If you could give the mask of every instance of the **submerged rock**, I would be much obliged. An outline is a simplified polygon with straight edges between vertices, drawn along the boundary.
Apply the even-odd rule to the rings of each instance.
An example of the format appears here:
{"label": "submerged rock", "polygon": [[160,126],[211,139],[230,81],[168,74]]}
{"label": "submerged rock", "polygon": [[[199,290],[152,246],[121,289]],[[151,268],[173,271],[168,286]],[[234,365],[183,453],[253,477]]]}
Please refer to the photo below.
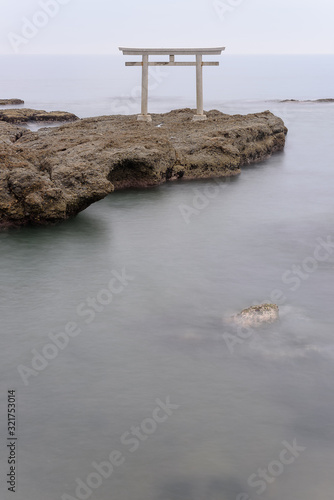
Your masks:
{"label": "submerged rock", "polygon": [[43,224],[60,221],[77,214],[92,203],[105,197],[115,189],[154,186],[171,179],[183,178],[187,179],[221,177],[240,174],[240,167],[267,158],[274,152],[283,150],[287,131],[282,120],[268,111],[256,114],[230,116],[217,111],[207,112],[208,120],[204,122],[192,122],[193,110],[183,109],[164,114],[152,115],[152,123],[138,122],[136,116],[107,116],[83,119],[54,128],[43,128],[35,132],[0,121],[0,223],[24,224],[28,223]]}
{"label": "submerged rock", "polygon": [[0,99],[0,106],[11,105],[19,105],[24,104],[24,101],[20,99],[13,98],[11,99]]}
{"label": "submerged rock", "polygon": [[43,110],[36,110],[25,108],[21,108],[19,109],[7,109],[3,111],[0,111],[0,120],[5,122],[17,124],[22,123],[26,123],[30,121],[57,122],[74,121],[79,119],[77,116],[71,113],[61,111],[57,111],[47,112]]}
{"label": "submerged rock", "polygon": [[256,327],[260,326],[264,324],[270,324],[276,322],[279,318],[279,307],[275,304],[268,304],[255,305],[243,310],[238,314],[232,317],[233,322],[238,325],[246,327]]}

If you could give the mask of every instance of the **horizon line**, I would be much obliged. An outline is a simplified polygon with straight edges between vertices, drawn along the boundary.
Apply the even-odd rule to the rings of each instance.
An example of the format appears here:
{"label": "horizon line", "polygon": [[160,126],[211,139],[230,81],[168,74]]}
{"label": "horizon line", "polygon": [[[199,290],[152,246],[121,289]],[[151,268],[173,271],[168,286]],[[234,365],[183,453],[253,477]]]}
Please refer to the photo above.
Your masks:
{"label": "horizon line", "polygon": [[[92,53],[17,53],[1,53],[0,51],[0,56],[11,56],[15,57],[20,56],[113,56],[124,57],[123,55],[117,52],[105,53],[98,53],[100,52]],[[287,56],[333,56],[334,52],[332,53],[321,53],[323,52],[315,53],[298,53],[300,52],[292,53],[278,53],[274,52],[256,53],[240,53],[242,52],[230,53],[225,51],[223,56]]]}

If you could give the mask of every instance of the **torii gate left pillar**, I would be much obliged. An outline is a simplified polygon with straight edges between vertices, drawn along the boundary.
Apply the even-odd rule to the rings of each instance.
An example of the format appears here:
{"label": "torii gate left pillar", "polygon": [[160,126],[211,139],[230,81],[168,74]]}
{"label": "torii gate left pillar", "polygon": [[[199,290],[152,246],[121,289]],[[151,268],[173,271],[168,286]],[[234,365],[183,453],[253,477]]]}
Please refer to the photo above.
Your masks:
{"label": "torii gate left pillar", "polygon": [[[203,55],[220,55],[225,47],[198,49],[184,49],[180,48],[176,49],[140,49],[119,47],[124,55],[142,55],[142,62],[126,62],[126,66],[142,66],[142,84],[141,107],[141,114],[136,118],[140,121],[150,122],[152,120],[148,112],[148,70],[149,66],[196,66],[196,88],[197,110],[196,114],[193,119],[196,121],[208,119],[204,114],[203,107],[203,66],[218,66],[220,62],[203,62]],[[175,62],[175,55],[196,55],[196,62]],[[149,55],[169,55],[169,62],[149,62]]]}

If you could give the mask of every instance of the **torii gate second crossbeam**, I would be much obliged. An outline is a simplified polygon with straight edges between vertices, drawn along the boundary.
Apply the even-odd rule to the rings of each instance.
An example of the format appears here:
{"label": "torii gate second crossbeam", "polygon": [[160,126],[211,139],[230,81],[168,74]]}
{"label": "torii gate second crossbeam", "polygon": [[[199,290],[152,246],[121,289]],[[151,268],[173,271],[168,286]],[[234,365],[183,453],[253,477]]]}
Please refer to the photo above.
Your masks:
{"label": "torii gate second crossbeam", "polygon": [[[220,62],[203,62],[203,55],[220,55],[226,47],[210,48],[179,48],[151,49],[129,48],[120,47],[119,50],[123,52],[123,55],[142,55],[142,62],[125,62],[126,66],[142,66],[142,85],[141,108],[141,114],[137,116],[139,121],[151,122],[151,117],[148,113],[148,66],[196,66],[197,109],[197,113],[193,119],[196,120],[206,120],[206,116],[203,111],[203,79],[202,70],[203,66],[218,66]],[[149,55],[169,55],[169,61],[165,62],[149,62]],[[175,55],[196,55],[196,61],[192,62],[175,61]]]}

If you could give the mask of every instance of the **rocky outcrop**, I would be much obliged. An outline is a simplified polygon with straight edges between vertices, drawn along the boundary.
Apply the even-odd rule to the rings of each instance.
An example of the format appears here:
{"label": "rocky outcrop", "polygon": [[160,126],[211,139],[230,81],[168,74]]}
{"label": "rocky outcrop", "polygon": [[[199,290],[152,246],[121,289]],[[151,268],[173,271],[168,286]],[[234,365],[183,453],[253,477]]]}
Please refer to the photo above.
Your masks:
{"label": "rocky outcrop", "polygon": [[276,322],[279,318],[279,307],[275,304],[262,304],[247,308],[242,311],[238,314],[232,317],[232,322],[239,326],[255,328],[261,326],[265,324],[270,324]]}
{"label": "rocky outcrop", "polygon": [[48,112],[41,110],[36,110],[25,108],[21,108],[19,109],[7,109],[3,111],[0,111],[0,121],[17,124],[30,122],[34,121],[35,122],[57,122],[74,121],[79,119],[76,115],[67,112],[57,111]]}
{"label": "rocky outcrop", "polygon": [[27,223],[42,224],[60,221],[76,214],[94,202],[103,198],[115,189],[153,186],[168,180],[181,178],[188,179],[230,176],[239,174],[241,166],[265,159],[271,154],[284,148],[286,129],[282,120],[267,111],[259,114],[230,116],[217,111],[207,112],[208,120],[204,122],[192,122],[193,110],[185,109],[152,116],[152,123],[137,122],[136,116],[108,116],[78,120],[72,123],[53,128],[43,128],[33,132],[17,126],[0,122],[0,224],[23,224]]}
{"label": "rocky outcrop", "polygon": [[0,106],[13,105],[19,105],[24,104],[24,101],[20,99],[13,98],[11,99],[0,99]]}

